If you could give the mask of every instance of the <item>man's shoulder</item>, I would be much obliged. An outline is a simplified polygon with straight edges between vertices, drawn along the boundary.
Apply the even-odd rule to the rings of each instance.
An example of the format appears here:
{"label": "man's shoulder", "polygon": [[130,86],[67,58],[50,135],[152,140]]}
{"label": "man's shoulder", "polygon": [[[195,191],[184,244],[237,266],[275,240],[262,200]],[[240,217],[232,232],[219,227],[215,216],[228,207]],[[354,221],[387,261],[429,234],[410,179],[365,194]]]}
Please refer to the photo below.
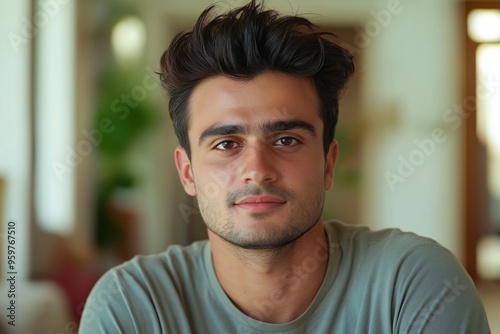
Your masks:
{"label": "man's shoulder", "polygon": [[204,262],[204,252],[209,243],[206,239],[201,241],[196,241],[189,245],[171,245],[164,252],[145,255],[135,255],[132,259],[121,264],[111,269],[109,273],[140,273],[141,275],[148,274],[171,272],[174,273],[180,273],[193,270],[193,268],[202,266]]}
{"label": "man's shoulder", "polygon": [[[109,270],[98,281],[87,300],[81,323],[82,332],[91,333],[116,332],[116,324],[120,324],[120,328],[132,330],[139,324],[145,333],[156,333],[161,331],[163,320],[168,319],[172,328],[176,328],[175,332],[180,332],[179,328],[187,326],[186,319],[182,315],[181,311],[188,301],[193,302],[205,287],[203,271],[205,270],[204,261],[204,252],[207,241],[202,241],[186,246],[177,245],[168,247],[164,252],[150,255],[140,255]],[[157,313],[161,310],[161,316]]]}
{"label": "man's shoulder", "polygon": [[[333,237],[339,248],[342,248],[344,256],[351,256],[366,261],[377,260],[377,263],[385,263],[393,265],[411,260],[421,259],[419,262],[427,263],[438,263],[453,261],[458,264],[458,262],[452,253],[433,239],[421,236],[411,232],[405,232],[395,228],[384,229],[374,231],[365,226],[353,225],[349,225],[335,221],[325,223],[325,227]],[[432,262],[427,262],[426,259],[432,259]]]}
{"label": "man's shoulder", "polygon": [[129,262],[144,263],[159,261],[197,261],[204,256],[203,254],[208,244],[208,240],[199,240],[187,245],[174,244],[169,246],[162,252],[153,254],[143,255],[137,255]]}
{"label": "man's shoulder", "polygon": [[198,241],[186,246],[180,245],[171,245],[164,251],[160,253],[144,255],[136,255],[131,259],[108,270],[99,280],[93,290],[106,289],[110,286],[120,287],[121,286],[133,287],[136,292],[141,291],[145,291],[163,286],[170,286],[175,289],[182,289],[182,285],[189,283],[192,277],[202,277],[201,273],[205,270],[204,259],[204,255],[205,249],[208,245],[208,241]]}
{"label": "man's shoulder", "polygon": [[361,225],[351,225],[343,223],[339,221],[329,221],[324,223],[330,235],[333,235],[338,243],[343,244],[354,243],[368,246],[379,245],[385,247],[400,247],[409,248],[421,245],[438,244],[432,239],[418,235],[412,232],[404,232],[397,228],[389,228],[378,230],[371,230],[369,227]]}

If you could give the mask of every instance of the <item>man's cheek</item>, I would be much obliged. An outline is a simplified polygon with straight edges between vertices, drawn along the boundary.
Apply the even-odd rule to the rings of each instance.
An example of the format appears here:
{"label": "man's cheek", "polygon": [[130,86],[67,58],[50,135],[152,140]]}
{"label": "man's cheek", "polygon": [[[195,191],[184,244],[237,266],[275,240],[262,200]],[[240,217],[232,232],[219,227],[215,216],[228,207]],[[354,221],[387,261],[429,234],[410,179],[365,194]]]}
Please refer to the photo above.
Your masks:
{"label": "man's cheek", "polygon": [[213,182],[219,186],[219,188],[223,189],[227,189],[227,188],[230,184],[233,178],[231,174],[225,169],[213,169],[209,174],[212,182]]}

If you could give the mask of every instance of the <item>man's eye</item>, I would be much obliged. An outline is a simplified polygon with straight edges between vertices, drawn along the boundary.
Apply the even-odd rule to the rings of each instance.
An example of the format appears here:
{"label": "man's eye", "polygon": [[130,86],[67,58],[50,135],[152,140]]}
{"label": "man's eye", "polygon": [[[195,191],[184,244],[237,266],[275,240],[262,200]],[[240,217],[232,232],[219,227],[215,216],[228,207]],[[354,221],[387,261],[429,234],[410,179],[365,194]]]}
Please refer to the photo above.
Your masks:
{"label": "man's eye", "polygon": [[297,145],[299,142],[298,140],[292,137],[285,137],[278,139],[275,143],[275,145],[280,146],[288,147]]}
{"label": "man's eye", "polygon": [[237,147],[237,143],[233,141],[228,140],[220,142],[217,146],[216,144],[215,148],[216,150],[225,151],[227,151],[233,149]]}

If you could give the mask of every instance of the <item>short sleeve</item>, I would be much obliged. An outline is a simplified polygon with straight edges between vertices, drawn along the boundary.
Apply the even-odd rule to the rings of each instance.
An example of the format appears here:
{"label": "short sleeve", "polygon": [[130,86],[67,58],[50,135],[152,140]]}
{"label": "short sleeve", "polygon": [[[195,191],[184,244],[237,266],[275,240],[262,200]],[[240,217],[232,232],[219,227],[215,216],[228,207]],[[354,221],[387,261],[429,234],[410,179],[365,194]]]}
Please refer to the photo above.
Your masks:
{"label": "short sleeve", "polygon": [[104,333],[108,334],[145,333],[156,333],[160,332],[158,322],[153,321],[152,315],[156,314],[154,307],[150,301],[143,285],[138,279],[125,270],[116,269],[112,269],[101,278],[94,287],[86,302],[82,316],[79,329],[79,334],[87,334]]}
{"label": "short sleeve", "polygon": [[441,333],[466,334],[470,333],[479,334],[490,332],[484,308],[473,282],[463,267],[451,252],[438,244],[429,242],[412,248],[403,258],[400,264],[394,292],[393,304],[395,317],[393,329],[393,333]]}

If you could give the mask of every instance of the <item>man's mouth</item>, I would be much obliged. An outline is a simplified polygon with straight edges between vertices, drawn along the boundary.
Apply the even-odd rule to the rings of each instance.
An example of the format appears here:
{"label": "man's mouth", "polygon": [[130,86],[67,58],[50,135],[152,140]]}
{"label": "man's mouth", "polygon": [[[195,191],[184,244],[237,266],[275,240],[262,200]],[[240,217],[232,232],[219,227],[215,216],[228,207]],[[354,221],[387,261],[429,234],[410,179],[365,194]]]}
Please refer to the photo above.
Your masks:
{"label": "man's mouth", "polygon": [[287,202],[286,200],[281,197],[277,196],[269,195],[251,195],[238,200],[234,204],[234,206],[244,210],[255,212],[263,212],[271,210],[279,207]]}

